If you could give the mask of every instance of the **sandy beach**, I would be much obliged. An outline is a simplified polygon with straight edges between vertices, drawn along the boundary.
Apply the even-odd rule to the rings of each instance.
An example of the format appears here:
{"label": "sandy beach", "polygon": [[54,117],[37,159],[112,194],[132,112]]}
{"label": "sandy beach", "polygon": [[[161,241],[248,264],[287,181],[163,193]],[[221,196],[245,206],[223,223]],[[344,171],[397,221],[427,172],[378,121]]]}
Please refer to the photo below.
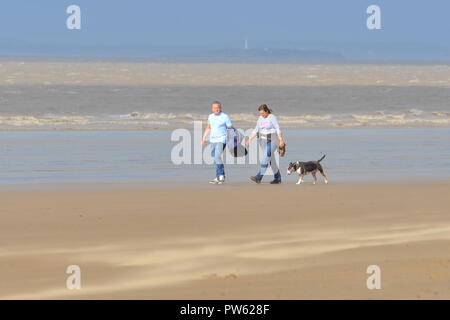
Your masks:
{"label": "sandy beach", "polygon": [[[0,57],[0,300],[113,300],[116,316],[121,309],[117,300],[151,300],[144,315],[163,312],[167,318],[228,316],[226,301],[247,300],[264,304],[264,310],[234,309],[232,315],[281,318],[273,300],[289,300],[294,314],[303,315],[305,310],[295,300],[450,300],[450,45],[446,31],[450,2],[383,1],[379,3],[323,1],[173,1],[81,1],[73,4],[44,1],[10,1],[2,7]],[[222,309],[205,307],[217,303]]]}
{"label": "sandy beach", "polygon": [[[87,185],[80,189],[1,191],[0,258],[0,299],[85,299],[391,299],[450,299],[450,221],[448,199],[449,182],[405,183],[343,183],[295,186],[292,182],[277,186],[242,184],[216,186],[141,188],[132,187],[95,189]],[[66,290],[66,267],[77,264],[81,268],[82,290]],[[377,264],[381,269],[382,289],[369,291],[366,286],[366,267]]]}
{"label": "sandy beach", "polygon": [[[450,299],[450,221],[448,199],[450,170],[449,137],[449,65],[265,64],[178,63],[21,60],[16,58],[0,60],[0,129],[2,136],[0,163],[0,299],[424,299]],[[284,184],[279,186],[253,185],[247,178],[256,172],[257,163],[226,163],[227,185],[209,186],[213,168],[207,161],[208,147],[199,153],[204,161],[195,164],[201,134],[195,134],[194,122],[206,121],[212,99],[221,100],[237,129],[247,130],[254,127],[259,103],[268,103],[279,118],[288,147],[287,156],[280,161]],[[319,159],[325,153],[324,168],[331,180],[331,185],[295,185],[296,177],[283,176],[290,161]],[[172,151],[181,141],[172,138],[173,129],[185,129],[187,160],[181,164],[174,162]],[[367,270],[371,264],[381,267],[382,290],[367,290]],[[66,268],[72,265],[81,267],[81,290],[68,290]]]}

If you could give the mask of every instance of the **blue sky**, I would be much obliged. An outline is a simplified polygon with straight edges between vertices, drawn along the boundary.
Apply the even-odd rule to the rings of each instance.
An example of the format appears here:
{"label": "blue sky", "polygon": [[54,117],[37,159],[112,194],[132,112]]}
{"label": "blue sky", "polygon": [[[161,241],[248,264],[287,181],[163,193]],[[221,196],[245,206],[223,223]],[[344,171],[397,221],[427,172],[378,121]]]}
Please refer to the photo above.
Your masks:
{"label": "blue sky", "polygon": [[[111,54],[126,54],[127,50],[144,51],[151,47],[168,47],[182,51],[186,48],[232,48],[243,47],[244,39],[248,38],[251,47],[312,48],[344,52],[348,56],[363,56],[375,51],[386,58],[390,56],[419,56],[423,58],[450,57],[450,20],[450,0],[421,1],[403,0],[313,0],[226,0],[129,0],[125,1],[107,0],[1,0],[0,9],[0,55],[17,52],[26,54],[60,52],[76,47],[78,53],[89,54],[91,50],[102,48]],[[67,16],[65,9],[72,4],[80,5],[82,12],[82,30],[68,31],[65,24]],[[380,5],[382,12],[382,30],[369,31],[366,27],[366,8],[372,4]]]}

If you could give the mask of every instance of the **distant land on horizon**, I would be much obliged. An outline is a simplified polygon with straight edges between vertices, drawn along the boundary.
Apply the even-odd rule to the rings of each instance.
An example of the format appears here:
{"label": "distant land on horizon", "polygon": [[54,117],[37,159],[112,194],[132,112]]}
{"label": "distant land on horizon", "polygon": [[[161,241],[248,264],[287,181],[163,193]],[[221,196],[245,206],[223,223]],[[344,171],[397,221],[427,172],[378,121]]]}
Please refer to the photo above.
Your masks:
{"label": "distant land on horizon", "polygon": [[7,57],[21,56],[26,57],[54,57],[119,58],[132,58],[156,60],[183,61],[230,62],[285,62],[308,61],[344,61],[345,57],[341,53],[324,50],[307,49],[285,48],[251,48],[247,49],[241,48],[208,49],[200,48],[153,47],[140,47],[136,48],[132,46],[94,46],[94,45],[75,47],[70,45],[48,46],[25,46],[19,45],[6,47],[5,45],[0,44],[0,56]]}
{"label": "distant land on horizon", "polygon": [[392,44],[348,43],[328,45],[319,44],[315,45],[306,43],[302,46],[286,46],[239,48],[230,48],[189,46],[155,46],[143,44],[127,44],[121,45],[109,43],[87,43],[76,45],[69,43],[26,43],[9,39],[11,41],[4,41],[0,40],[0,57],[6,58],[21,57],[27,58],[86,59],[120,59],[166,61],[206,62],[336,62],[409,62],[430,63],[439,62],[450,63],[450,46],[422,46],[405,43]]}

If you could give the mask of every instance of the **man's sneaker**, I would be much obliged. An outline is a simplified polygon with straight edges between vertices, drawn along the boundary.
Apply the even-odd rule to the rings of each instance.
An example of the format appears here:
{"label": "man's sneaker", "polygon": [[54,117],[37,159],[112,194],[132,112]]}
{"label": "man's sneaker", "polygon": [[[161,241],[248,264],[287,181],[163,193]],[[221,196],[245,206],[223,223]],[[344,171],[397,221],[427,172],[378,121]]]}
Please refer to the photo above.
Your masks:
{"label": "man's sneaker", "polygon": [[212,184],[219,184],[219,180],[216,178],[215,178],[208,183]]}
{"label": "man's sneaker", "polygon": [[281,179],[275,179],[271,181],[270,184],[281,184]]}
{"label": "man's sneaker", "polygon": [[262,179],[259,179],[255,176],[251,176],[250,179],[251,180],[258,184],[260,184]]}
{"label": "man's sneaker", "polygon": [[219,178],[215,178],[208,183],[212,184],[223,184],[225,181],[225,177],[223,176],[219,176]]}

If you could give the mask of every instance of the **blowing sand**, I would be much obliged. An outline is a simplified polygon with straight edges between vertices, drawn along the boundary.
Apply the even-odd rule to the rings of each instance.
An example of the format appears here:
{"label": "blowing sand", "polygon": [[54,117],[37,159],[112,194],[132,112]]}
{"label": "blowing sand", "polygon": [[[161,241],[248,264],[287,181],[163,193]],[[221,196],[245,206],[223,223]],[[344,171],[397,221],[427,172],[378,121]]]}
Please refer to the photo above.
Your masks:
{"label": "blowing sand", "polygon": [[[66,299],[95,298],[134,299],[450,299],[450,207],[448,199],[449,183],[430,183],[297,185],[287,184],[277,186],[248,184],[215,186],[132,189],[33,191],[1,191],[0,236],[0,299],[41,299],[61,298]],[[80,265],[82,275],[82,290],[66,290],[66,268],[70,265]],[[366,286],[366,267],[377,264],[381,269],[382,290],[368,290]]]}

